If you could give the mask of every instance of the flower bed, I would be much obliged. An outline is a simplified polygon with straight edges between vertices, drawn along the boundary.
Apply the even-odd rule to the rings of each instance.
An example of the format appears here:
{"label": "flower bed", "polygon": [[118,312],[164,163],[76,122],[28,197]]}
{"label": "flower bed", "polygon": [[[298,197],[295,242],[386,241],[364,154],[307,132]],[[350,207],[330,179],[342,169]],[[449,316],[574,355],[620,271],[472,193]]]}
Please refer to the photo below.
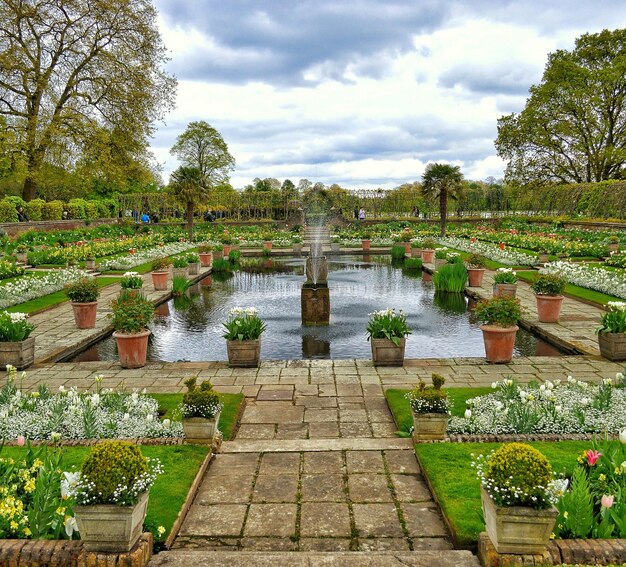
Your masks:
{"label": "flower bed", "polygon": [[134,254],[118,258],[104,261],[99,264],[100,271],[115,270],[127,270],[134,267],[148,262],[154,259],[181,253],[196,247],[196,244],[187,242],[177,242],[151,248]]}
{"label": "flower bed", "polygon": [[8,260],[4,259],[0,261],[0,280],[23,275],[25,271],[25,268],[16,264],[15,260]]}
{"label": "flower bed", "polygon": [[558,274],[570,283],[586,288],[596,290],[617,297],[626,299],[626,278],[623,273],[566,262],[553,262],[540,269],[540,273]]}
{"label": "flower bed", "polygon": [[626,268],[626,252],[620,252],[616,253],[612,253],[604,262],[609,266],[621,268]]}
{"label": "flower bed", "polygon": [[438,237],[437,242],[447,247],[467,252],[481,255],[505,265],[516,266],[535,266],[538,262],[537,257],[507,249],[503,250],[496,246],[481,241],[472,242],[466,239],[451,237]]}

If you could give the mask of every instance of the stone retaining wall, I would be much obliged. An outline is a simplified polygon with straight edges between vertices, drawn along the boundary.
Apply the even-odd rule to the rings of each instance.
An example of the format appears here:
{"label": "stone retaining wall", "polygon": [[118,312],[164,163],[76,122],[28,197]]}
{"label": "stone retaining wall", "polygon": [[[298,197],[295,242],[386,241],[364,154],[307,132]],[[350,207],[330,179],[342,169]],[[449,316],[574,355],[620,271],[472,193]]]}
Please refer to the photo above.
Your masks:
{"label": "stone retaining wall", "polygon": [[118,219],[114,218],[108,219],[99,219],[91,220],[88,225],[85,220],[75,219],[52,221],[34,221],[6,223],[0,223],[0,231],[3,231],[10,236],[15,236],[19,234],[30,230],[43,231],[66,230],[71,230],[81,228],[93,227],[105,224],[118,224]]}

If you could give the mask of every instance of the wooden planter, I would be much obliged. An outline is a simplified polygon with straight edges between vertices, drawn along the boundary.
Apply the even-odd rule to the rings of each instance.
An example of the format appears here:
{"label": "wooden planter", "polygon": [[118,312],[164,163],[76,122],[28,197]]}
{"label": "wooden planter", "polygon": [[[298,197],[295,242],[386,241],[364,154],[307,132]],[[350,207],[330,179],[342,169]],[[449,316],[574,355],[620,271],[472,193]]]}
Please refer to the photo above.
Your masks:
{"label": "wooden planter", "polygon": [[372,337],[370,340],[371,344],[372,358],[374,366],[403,366],[405,349],[406,339],[402,338],[398,346],[391,340],[384,338],[377,339]]}
{"label": "wooden planter", "polygon": [[434,258],[435,250],[433,249],[422,249],[422,259],[424,263],[430,263],[430,264],[434,263]]}
{"label": "wooden planter", "polygon": [[609,333],[599,332],[598,335],[599,348],[602,356],[612,361],[621,361],[626,360],[626,333]]}
{"label": "wooden planter", "polygon": [[413,433],[413,439],[415,442],[429,440],[444,440],[447,435],[448,415],[443,413],[416,413],[412,411],[413,421],[414,426]]}
{"label": "wooden planter", "polygon": [[202,267],[210,267],[212,260],[213,254],[210,252],[206,253],[201,253],[199,254],[200,262]]}
{"label": "wooden planter", "polygon": [[538,262],[542,264],[548,263],[549,261],[549,254],[545,253],[541,253],[538,257]]}
{"label": "wooden planter", "polygon": [[414,258],[421,258],[422,256],[422,249],[420,248],[411,248],[411,257]]}
{"label": "wooden planter", "polygon": [[15,342],[0,342],[0,368],[4,368],[8,365],[12,365],[19,370],[25,369],[34,362],[34,357],[35,337],[31,336],[23,341]]}
{"label": "wooden planter", "polygon": [[84,329],[95,328],[96,324],[97,308],[98,303],[96,302],[79,303],[75,302],[71,302],[75,321],[77,328]]}
{"label": "wooden planter", "polygon": [[506,298],[515,298],[516,296],[517,284],[494,284],[493,289],[493,296],[496,297],[498,296]]}
{"label": "wooden planter", "polygon": [[241,341],[235,340],[227,340],[227,349],[229,364],[232,367],[257,367],[260,359],[261,340],[260,338],[255,340],[245,340]]}
{"label": "wooden planter", "polygon": [[219,411],[213,418],[195,417],[187,418],[183,418],[182,424],[185,435],[186,441],[193,444],[200,444],[211,445],[213,442],[217,431],[220,415]]}
{"label": "wooden planter", "polygon": [[153,272],[151,273],[153,285],[155,291],[167,291],[168,287],[168,279],[169,271],[164,271],[162,272]]}
{"label": "wooden planter", "polygon": [[362,250],[367,251],[369,251],[371,247],[371,240],[369,239],[362,239]]}
{"label": "wooden planter", "polygon": [[95,259],[86,259],[85,264],[86,269],[89,270],[95,270],[96,268],[96,263]]}
{"label": "wooden planter", "polygon": [[142,533],[142,526],[146,515],[148,500],[148,491],[140,496],[138,503],[133,506],[122,506],[106,504],[100,505],[77,505],[73,507],[80,534],[80,538],[85,548],[90,551],[96,551],[112,553],[124,553],[130,551],[135,545]]}
{"label": "wooden planter", "polygon": [[565,296],[536,295],[536,299],[539,322],[548,323],[554,323],[558,322],[562,303]]}
{"label": "wooden planter", "polygon": [[485,269],[483,268],[468,268],[468,285],[471,287],[481,287],[482,285]]}
{"label": "wooden planter", "polygon": [[172,273],[172,278],[177,277],[187,277],[187,268],[173,268]]}
{"label": "wooden planter", "polygon": [[188,264],[188,274],[191,275],[198,275],[199,273],[199,269],[200,265],[199,262],[193,262]]}
{"label": "wooden planter", "polygon": [[505,328],[492,325],[482,325],[480,328],[482,329],[487,361],[491,363],[507,363],[511,361],[515,342],[516,333],[519,328],[518,326],[508,327]]}
{"label": "wooden planter", "polygon": [[213,260],[220,260],[224,258],[224,254],[223,250],[214,250],[212,254],[213,256]]}
{"label": "wooden planter", "polygon": [[113,336],[116,340],[120,364],[124,368],[139,368],[145,366],[147,357],[147,349],[149,336],[151,333],[150,329],[139,333],[126,334],[114,331]]}
{"label": "wooden planter", "polygon": [[483,512],[487,533],[498,553],[507,554],[540,555],[544,553],[554,527],[558,514],[557,510],[553,508],[542,510],[519,506],[507,507],[497,506],[485,489],[481,486],[481,496]]}
{"label": "wooden planter", "polygon": [[27,264],[27,252],[17,252],[16,255],[17,261],[24,264]]}

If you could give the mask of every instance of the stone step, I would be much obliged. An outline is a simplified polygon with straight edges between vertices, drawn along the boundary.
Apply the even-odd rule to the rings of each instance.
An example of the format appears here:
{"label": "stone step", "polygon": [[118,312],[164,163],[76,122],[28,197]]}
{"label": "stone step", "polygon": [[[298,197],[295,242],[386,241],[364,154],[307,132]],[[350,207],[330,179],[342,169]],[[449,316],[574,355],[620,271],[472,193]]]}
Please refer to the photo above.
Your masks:
{"label": "stone step", "polygon": [[156,567],[184,566],[207,567],[344,567],[481,567],[478,560],[470,551],[362,552],[267,552],[221,551],[194,549],[183,549],[162,552],[152,558],[149,565]]}
{"label": "stone step", "polygon": [[224,442],[221,447],[221,453],[240,453],[271,452],[275,453],[290,452],[318,452],[356,450],[362,451],[391,450],[412,450],[414,444],[410,438],[331,438],[309,439],[280,440],[270,439],[243,439]]}

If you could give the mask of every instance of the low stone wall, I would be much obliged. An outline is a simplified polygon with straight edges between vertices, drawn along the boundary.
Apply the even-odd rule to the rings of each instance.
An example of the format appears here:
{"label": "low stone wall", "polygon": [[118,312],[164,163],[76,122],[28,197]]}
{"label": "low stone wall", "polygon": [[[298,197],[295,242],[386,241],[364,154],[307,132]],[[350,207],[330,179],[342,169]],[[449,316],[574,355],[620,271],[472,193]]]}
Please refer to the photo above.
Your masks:
{"label": "low stone wall", "polygon": [[524,555],[498,554],[486,533],[482,532],[479,537],[478,544],[478,556],[481,563],[484,567],[501,567],[514,565],[535,566],[539,567],[549,565],[572,564],[595,565],[619,565],[626,562],[626,539],[551,540],[546,551],[543,555]]}
{"label": "low stone wall", "polygon": [[152,555],[153,539],[151,532],[145,532],[130,552],[117,554],[91,552],[84,550],[82,541],[56,540],[0,540],[0,567],[26,566],[71,567],[103,566],[110,567],[144,567],[149,561]]}
{"label": "low stone wall", "polygon": [[118,224],[118,219],[112,218],[108,219],[99,219],[91,220],[88,225],[85,220],[77,219],[73,219],[53,221],[36,221],[5,223],[0,223],[0,231],[3,231],[10,236],[15,236],[21,233],[31,230],[41,231],[70,230],[81,228],[92,227],[107,224]]}

